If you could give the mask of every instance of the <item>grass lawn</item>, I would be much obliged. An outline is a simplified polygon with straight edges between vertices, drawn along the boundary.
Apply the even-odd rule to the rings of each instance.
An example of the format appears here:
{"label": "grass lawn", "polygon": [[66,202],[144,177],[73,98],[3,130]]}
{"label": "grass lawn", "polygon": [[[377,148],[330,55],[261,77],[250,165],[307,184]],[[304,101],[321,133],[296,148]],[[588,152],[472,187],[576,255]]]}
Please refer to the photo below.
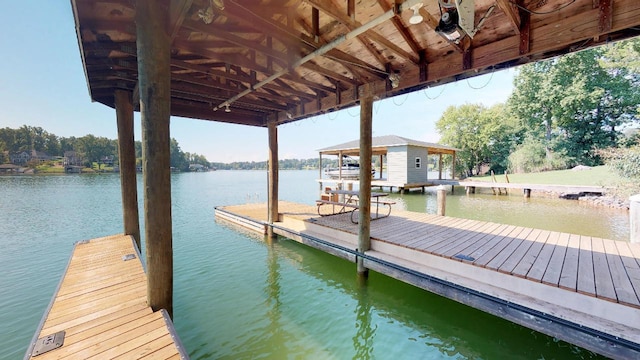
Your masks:
{"label": "grass lawn", "polygon": [[[620,177],[606,166],[598,166],[590,169],[578,171],[576,170],[563,170],[534,173],[508,174],[509,179],[511,183],[542,184],[573,185],[610,186],[616,186],[624,182]],[[490,176],[471,177],[470,180],[487,181],[492,181]],[[505,175],[496,175],[496,182],[506,182]]]}

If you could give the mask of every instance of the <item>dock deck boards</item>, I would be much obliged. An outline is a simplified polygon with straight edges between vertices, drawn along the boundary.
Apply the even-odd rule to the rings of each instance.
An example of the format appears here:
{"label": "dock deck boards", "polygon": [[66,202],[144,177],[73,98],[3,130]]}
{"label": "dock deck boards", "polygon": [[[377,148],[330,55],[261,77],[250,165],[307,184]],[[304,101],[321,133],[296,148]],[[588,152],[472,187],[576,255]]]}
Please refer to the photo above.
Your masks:
{"label": "dock deck boards", "polygon": [[[421,271],[437,264],[443,265],[432,272],[458,272],[444,276],[459,279],[466,286],[475,286],[482,291],[503,298],[512,298],[537,311],[547,312],[564,319],[624,338],[633,343],[640,345],[640,245],[580,235],[472,220],[438,216],[394,209],[389,217],[372,221],[370,225],[372,252],[402,264],[408,264]],[[357,242],[358,225],[349,222],[349,214],[320,217],[316,214],[314,206],[280,201],[279,210],[285,228],[289,217],[301,221],[296,230],[301,234],[306,230],[313,236],[324,234],[323,241],[336,240],[337,245],[349,241],[352,249]],[[226,212],[260,221],[266,221],[267,204],[249,204],[217,208]]]}
{"label": "dock deck boards", "polygon": [[[172,323],[165,311],[153,312],[146,302],[146,276],[137,251],[130,236],[116,235],[77,243],[64,276],[36,335],[33,340],[65,330],[64,344],[60,348],[32,357],[33,341],[29,348],[26,358],[34,358],[38,360],[55,359],[115,358],[138,359],[184,359],[188,357],[173,329]],[[132,254],[136,256],[132,259],[125,261],[123,257]]]}

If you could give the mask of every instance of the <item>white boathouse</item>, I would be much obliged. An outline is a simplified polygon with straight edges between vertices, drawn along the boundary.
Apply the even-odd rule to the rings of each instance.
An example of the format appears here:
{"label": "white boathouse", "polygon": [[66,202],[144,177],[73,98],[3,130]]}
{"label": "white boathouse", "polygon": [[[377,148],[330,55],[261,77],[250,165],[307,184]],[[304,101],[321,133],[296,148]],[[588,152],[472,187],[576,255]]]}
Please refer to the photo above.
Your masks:
{"label": "white boathouse", "polygon": [[[374,167],[376,172],[372,180],[372,187],[388,187],[392,192],[395,187],[401,192],[414,188],[422,188],[432,185],[429,180],[448,178],[455,179],[454,167],[457,149],[449,146],[415,140],[393,135],[372,137],[372,154],[374,158],[379,157],[378,166]],[[319,180],[321,189],[326,185],[345,186],[350,186],[358,180],[341,178],[335,179],[327,179],[323,174],[323,168],[322,164],[323,156],[338,156],[340,168],[342,164],[342,158],[347,157],[359,157],[359,139],[344,143],[332,146],[318,150],[320,155],[320,176]],[[450,156],[448,175],[444,168],[446,156]],[[434,168],[429,166],[429,159],[433,156],[437,161]]]}

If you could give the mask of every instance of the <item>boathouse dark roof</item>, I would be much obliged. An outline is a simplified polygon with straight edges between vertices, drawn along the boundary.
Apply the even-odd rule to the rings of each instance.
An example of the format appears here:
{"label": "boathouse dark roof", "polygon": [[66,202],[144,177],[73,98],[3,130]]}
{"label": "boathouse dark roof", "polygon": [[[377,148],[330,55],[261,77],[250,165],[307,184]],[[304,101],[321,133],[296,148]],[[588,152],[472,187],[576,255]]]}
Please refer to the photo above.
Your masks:
{"label": "boathouse dark roof", "polygon": [[[379,154],[386,154],[389,147],[402,146],[413,146],[427,148],[429,153],[436,154],[452,154],[459,150],[449,146],[409,139],[395,135],[385,135],[387,136],[372,137],[372,150],[374,155]],[[348,142],[332,146],[318,150],[320,154],[335,155],[339,155],[340,153],[351,156],[356,156],[359,154],[360,140],[356,139]]]}
{"label": "boathouse dark roof", "polygon": [[[452,0],[348,0],[344,1],[326,0],[289,1],[283,0],[243,1],[233,0],[164,0],[168,13],[167,33],[171,46],[171,114],[178,116],[265,127],[268,121],[282,124],[357,105],[362,85],[367,85],[377,100],[587,48],[640,35],[640,0],[578,0],[556,1],[528,0],[472,0],[473,20],[463,23],[462,18],[450,28],[443,27],[441,16],[456,7]],[[137,107],[138,81],[135,14],[135,0],[71,0],[80,50],[91,100],[114,107],[114,90],[131,90]]]}

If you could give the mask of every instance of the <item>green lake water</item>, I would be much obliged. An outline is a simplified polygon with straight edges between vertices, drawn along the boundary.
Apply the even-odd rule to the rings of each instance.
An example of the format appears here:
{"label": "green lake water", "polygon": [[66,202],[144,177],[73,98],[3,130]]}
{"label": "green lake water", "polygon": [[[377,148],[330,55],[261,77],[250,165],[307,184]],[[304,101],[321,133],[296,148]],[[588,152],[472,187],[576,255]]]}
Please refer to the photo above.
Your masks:
{"label": "green lake water", "polygon": [[[178,332],[192,359],[589,359],[598,357],[587,351],[373,272],[366,286],[358,284],[354,264],[282,238],[270,246],[260,237],[214,221],[214,206],[266,201],[266,171],[217,171],[206,173],[172,174],[172,201],[174,256],[174,321]],[[63,273],[76,241],[120,233],[122,222],[119,177],[112,174],[61,176],[0,176],[0,324],[3,345],[0,359],[17,359],[22,357]],[[446,215],[502,222],[622,240],[628,239],[628,216],[626,212],[582,206],[572,201],[483,194],[467,197],[458,189],[459,195],[449,195]],[[311,204],[318,197],[317,171],[282,171],[280,177],[280,199]],[[391,194],[399,208],[435,213],[435,194]]]}

